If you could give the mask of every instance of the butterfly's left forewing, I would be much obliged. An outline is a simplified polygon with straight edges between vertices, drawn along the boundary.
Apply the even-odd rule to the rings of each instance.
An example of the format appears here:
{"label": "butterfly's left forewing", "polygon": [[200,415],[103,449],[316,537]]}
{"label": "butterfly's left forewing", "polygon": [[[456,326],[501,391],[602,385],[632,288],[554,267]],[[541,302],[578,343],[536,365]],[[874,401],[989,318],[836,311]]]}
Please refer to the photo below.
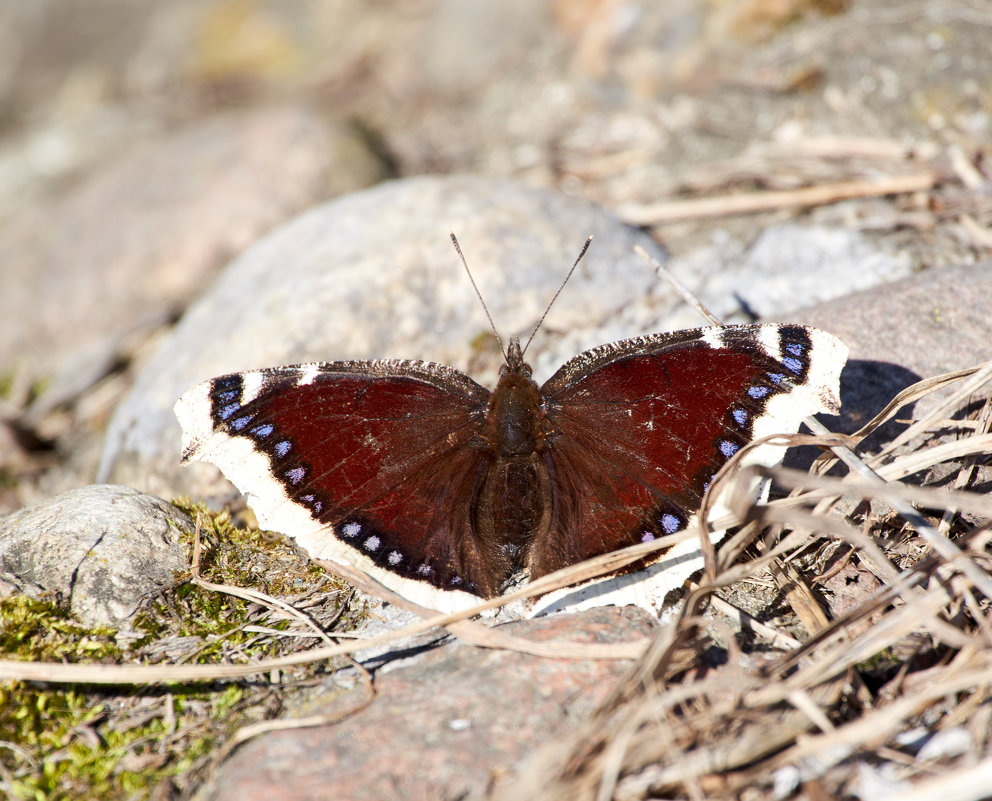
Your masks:
{"label": "butterfly's left forewing", "polygon": [[[836,411],[839,375],[847,349],[830,334],[800,326],[762,325],[698,329],[617,342],[581,354],[564,365],[542,388],[549,429],[545,455],[555,500],[550,529],[533,544],[530,555],[531,577],[535,578],[569,564],[627,546],[684,530],[689,525],[714,474],[741,446],[760,435],[795,431],[803,417],[822,411]],[[682,550],[698,555],[698,546],[689,541],[665,557],[684,566],[665,578],[662,594],[699,567],[698,558],[686,560]],[[775,461],[782,453],[762,453],[765,461]]]}
{"label": "butterfly's left forewing", "polygon": [[246,495],[262,526],[291,535],[314,557],[348,562],[414,601],[450,610],[471,606],[482,596],[494,594],[506,576],[492,576],[492,564],[499,562],[492,545],[474,538],[469,505],[489,468],[476,442],[490,393],[457,371],[435,364],[401,361],[312,364],[232,374],[207,381],[188,391],[175,406],[184,434],[184,458],[214,463]]}

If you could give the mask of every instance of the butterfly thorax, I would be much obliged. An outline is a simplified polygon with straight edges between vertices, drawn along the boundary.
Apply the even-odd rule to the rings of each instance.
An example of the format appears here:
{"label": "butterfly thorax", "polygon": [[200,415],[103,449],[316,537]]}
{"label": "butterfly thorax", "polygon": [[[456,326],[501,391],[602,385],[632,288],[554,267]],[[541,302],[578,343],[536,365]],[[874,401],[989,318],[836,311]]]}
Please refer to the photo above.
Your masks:
{"label": "butterfly thorax", "polygon": [[518,339],[513,338],[508,349],[507,362],[501,369],[500,379],[490,399],[487,417],[489,424],[489,441],[498,458],[525,458],[542,448],[545,434],[543,429],[544,417],[542,412],[540,391],[531,376],[531,367],[523,361]]}

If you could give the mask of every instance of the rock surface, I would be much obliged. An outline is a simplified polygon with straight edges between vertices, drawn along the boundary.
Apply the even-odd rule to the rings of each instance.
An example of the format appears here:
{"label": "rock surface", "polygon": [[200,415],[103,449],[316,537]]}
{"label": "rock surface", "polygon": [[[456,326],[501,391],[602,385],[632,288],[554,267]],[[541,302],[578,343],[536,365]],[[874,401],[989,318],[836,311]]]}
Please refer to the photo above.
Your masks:
{"label": "rock surface", "polygon": [[[716,235],[713,244],[672,259],[669,269],[719,318],[725,323],[745,323],[755,319],[783,319],[797,309],[829,301],[909,276],[914,268],[910,254],[887,243],[873,241],[863,233],[840,225],[811,224],[807,221],[773,224],[761,231],[745,248],[724,236]],[[701,325],[698,312],[684,304],[679,304],[660,321],[666,331]]]}
{"label": "rock surface", "polygon": [[[266,734],[243,746],[219,771],[213,791],[204,795],[213,801],[300,800],[333,797],[369,801],[391,797],[427,801],[440,798],[483,799],[493,783],[503,778],[572,719],[579,719],[607,696],[613,682],[622,675],[628,663],[603,660],[557,660],[454,643],[377,673],[375,701],[336,725]],[[640,610],[603,608],[576,615],[509,624],[501,630],[533,641],[563,640],[594,643],[619,643],[647,637],[655,624]],[[347,709],[363,691],[323,704],[322,711]]]}
{"label": "rock surface", "polygon": [[554,308],[531,351],[536,373],[547,377],[566,355],[550,343],[556,330],[579,331],[587,348],[622,335],[642,334],[644,323],[629,313],[657,280],[633,249],[636,244],[664,259],[655,242],[592,204],[553,191],[533,189],[503,179],[459,176],[399,180],[320,206],[277,229],[236,260],[189,311],[139,377],[130,395],[117,409],[108,432],[100,480],[121,480],[156,491],[182,484],[189,471],[178,471],[179,430],[171,409],[178,396],[200,380],[236,370],[302,362],[363,358],[415,358],[446,363],[471,372],[479,381],[494,381],[501,358],[486,340],[489,324],[447,236],[456,231],[473,273],[502,337],[529,335],[588,235],[595,236],[592,247]]}
{"label": "rock surface", "polygon": [[145,331],[170,321],[203,288],[226,261],[286,217],[337,192],[355,189],[379,179],[369,155],[364,161],[345,128],[329,125],[305,107],[292,105],[219,115],[148,138],[69,190],[51,205],[29,206],[0,228],[0,368],[28,371],[32,380],[63,372],[84,373],[91,363],[106,371],[119,354],[121,339],[137,330]]}
{"label": "rock surface", "polygon": [[[851,357],[842,377],[842,412],[845,430],[853,431],[879,412],[897,392],[923,378],[967,368],[992,358],[992,318],[989,314],[987,298],[992,297],[992,261],[924,272],[871,290],[851,294],[790,315],[788,319],[826,328],[844,340],[851,348]],[[915,410],[916,417],[925,415],[944,396],[937,394],[919,400]]]}
{"label": "rock surface", "polygon": [[126,630],[127,620],[143,597],[174,582],[177,574],[188,569],[186,546],[179,541],[178,530],[192,531],[193,521],[173,505],[129,487],[112,485],[92,485],[65,492],[36,506],[20,510],[0,520],[0,593],[22,592],[35,596],[45,593],[53,594],[59,603],[67,605],[74,616],[85,625],[103,625]]}

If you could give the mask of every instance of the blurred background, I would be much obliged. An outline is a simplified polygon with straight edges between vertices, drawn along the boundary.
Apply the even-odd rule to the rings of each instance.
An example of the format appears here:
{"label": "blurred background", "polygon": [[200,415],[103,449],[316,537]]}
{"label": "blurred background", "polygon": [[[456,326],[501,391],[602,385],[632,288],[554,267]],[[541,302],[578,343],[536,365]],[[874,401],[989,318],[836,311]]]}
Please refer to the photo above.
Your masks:
{"label": "blurred background", "polygon": [[[968,156],[989,140],[992,10],[985,2],[853,0],[671,0],[663,4],[630,0],[324,0],[127,0],[8,0],[0,5],[0,221],[63,190],[150,137],[233,110],[298,105],[330,127],[326,145],[338,149],[334,175],[326,176],[328,194],[393,176],[468,171],[510,176],[535,184],[555,186],[611,206],[736,187],[785,186],[867,170],[863,163],[895,157],[893,147],[931,158],[935,148],[959,147]],[[842,149],[849,138],[871,139],[875,148]],[[663,232],[677,247],[682,228]]]}
{"label": "blurred background", "polygon": [[[174,322],[229,261],[278,224],[317,204],[394,178],[465,173],[505,178],[587,199],[646,231],[669,252],[683,277],[751,262],[751,277],[789,270],[779,309],[798,305],[789,294],[805,279],[799,305],[948,264],[968,264],[992,254],[992,169],[989,165],[992,93],[992,9],[987,2],[933,0],[454,0],[0,0],[0,420],[0,512],[93,477],[106,422],[136,373]],[[46,488],[44,454],[55,447],[60,465],[75,461],[77,470]],[[732,320],[767,313],[733,285],[716,294],[740,299]],[[575,253],[588,231],[562,231]]]}

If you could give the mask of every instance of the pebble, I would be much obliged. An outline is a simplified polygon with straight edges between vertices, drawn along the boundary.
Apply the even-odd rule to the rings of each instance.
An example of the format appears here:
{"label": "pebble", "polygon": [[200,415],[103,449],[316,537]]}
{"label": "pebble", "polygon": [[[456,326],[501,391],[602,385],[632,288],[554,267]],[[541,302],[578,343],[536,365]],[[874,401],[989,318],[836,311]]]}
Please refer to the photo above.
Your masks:
{"label": "pebble", "polygon": [[195,523],[186,514],[163,500],[121,485],[87,485],[57,495],[43,502],[0,519],[0,595],[21,592],[36,597],[46,594],[67,607],[82,624],[128,630],[128,620],[144,596],[175,583],[177,575],[188,569],[186,545],[180,541],[180,530],[191,531]]}

